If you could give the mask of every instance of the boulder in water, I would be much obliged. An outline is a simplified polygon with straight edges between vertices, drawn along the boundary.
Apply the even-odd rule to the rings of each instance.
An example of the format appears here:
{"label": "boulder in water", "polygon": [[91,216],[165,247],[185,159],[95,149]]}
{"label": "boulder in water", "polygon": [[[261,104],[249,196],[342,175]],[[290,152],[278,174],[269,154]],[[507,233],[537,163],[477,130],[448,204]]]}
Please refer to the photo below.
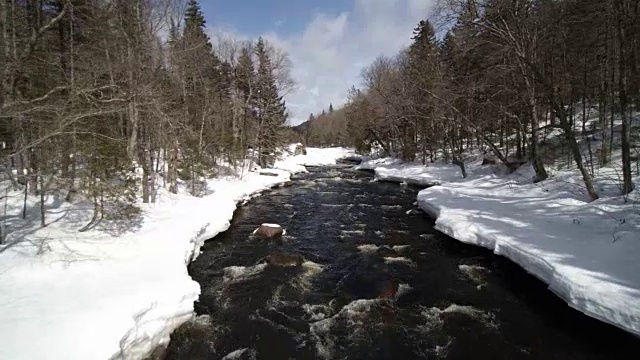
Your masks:
{"label": "boulder in water", "polygon": [[300,266],[304,262],[304,258],[298,254],[276,253],[272,253],[267,258],[267,262],[269,265],[276,266],[285,267]]}
{"label": "boulder in water", "polygon": [[284,188],[288,187],[293,186],[293,181],[286,181],[282,183],[281,183],[274,187],[279,188]]}
{"label": "boulder in water", "polygon": [[399,288],[399,284],[394,280],[387,277],[382,280],[379,284],[378,288],[379,292],[377,297],[383,299],[393,299],[395,298]]}
{"label": "boulder in water", "polygon": [[254,235],[263,238],[268,239],[278,237],[284,235],[284,229],[280,225],[274,224],[270,224],[266,223],[263,224],[253,232]]}

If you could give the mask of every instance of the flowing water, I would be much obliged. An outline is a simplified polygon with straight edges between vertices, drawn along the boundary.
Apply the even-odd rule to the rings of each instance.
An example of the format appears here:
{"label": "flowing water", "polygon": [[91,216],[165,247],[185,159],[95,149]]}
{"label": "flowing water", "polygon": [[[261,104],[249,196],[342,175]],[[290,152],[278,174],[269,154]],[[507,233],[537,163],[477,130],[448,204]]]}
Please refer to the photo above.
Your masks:
{"label": "flowing water", "polygon": [[[558,299],[540,282],[506,260],[479,248],[462,244],[433,230],[433,222],[414,206],[417,189],[372,181],[372,176],[345,168],[318,168],[296,178],[292,187],[278,189],[254,200],[237,211],[230,230],[204,245],[200,256],[189,267],[190,275],[201,284],[202,293],[196,305],[197,320],[183,326],[175,332],[165,356],[169,359],[419,359],[425,358],[469,359],[595,359],[638,358],[640,341],[624,332],[584,316]],[[281,240],[261,240],[251,234],[262,223],[278,223],[286,229],[286,234]],[[302,265],[283,267],[265,262],[270,254],[302,255]]]}

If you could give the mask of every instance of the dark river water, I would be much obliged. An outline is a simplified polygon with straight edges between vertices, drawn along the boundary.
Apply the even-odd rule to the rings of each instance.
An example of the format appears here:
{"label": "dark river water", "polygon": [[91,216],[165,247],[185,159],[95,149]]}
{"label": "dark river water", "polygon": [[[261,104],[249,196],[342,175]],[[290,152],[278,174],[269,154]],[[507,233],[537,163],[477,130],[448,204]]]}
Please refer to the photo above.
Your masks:
{"label": "dark river water", "polygon": [[[202,293],[196,305],[197,320],[183,326],[174,333],[166,355],[167,359],[545,359],[640,359],[640,341],[627,333],[589,318],[570,308],[546,289],[545,285],[508,261],[480,248],[462,244],[433,230],[433,222],[414,205],[418,190],[393,184],[373,182],[370,175],[345,168],[317,168],[296,178],[293,186],[276,190],[255,199],[237,211],[230,229],[205,245],[200,256],[190,266],[189,271],[194,280],[201,284]],[[287,230],[281,241],[256,239],[251,233],[262,223],[278,223]],[[303,265],[284,267],[265,263],[266,256],[282,253],[304,257]]]}

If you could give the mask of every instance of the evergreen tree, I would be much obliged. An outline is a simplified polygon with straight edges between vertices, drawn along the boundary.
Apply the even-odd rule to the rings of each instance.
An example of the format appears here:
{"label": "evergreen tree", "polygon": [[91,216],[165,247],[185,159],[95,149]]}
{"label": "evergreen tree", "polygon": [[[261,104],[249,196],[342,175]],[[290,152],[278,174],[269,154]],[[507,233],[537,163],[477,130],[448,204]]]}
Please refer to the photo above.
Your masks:
{"label": "evergreen tree", "polygon": [[243,47],[240,54],[236,68],[235,72],[237,81],[237,85],[238,89],[242,92],[243,97],[245,101],[249,101],[253,95],[253,88],[255,85],[256,80],[255,79],[256,76],[253,61],[251,57],[250,49],[247,47]]}
{"label": "evergreen tree", "polygon": [[259,128],[256,142],[259,154],[258,164],[265,167],[273,165],[278,149],[282,144],[283,140],[282,131],[287,119],[286,106],[281,95],[279,95],[274,76],[271,61],[264,40],[260,37],[256,46],[256,53],[258,60],[258,66],[256,86],[257,92],[257,101]]}
{"label": "evergreen tree", "polygon": [[[39,194],[41,202],[41,224],[46,225],[46,197],[53,191],[66,193],[61,196],[72,202],[76,195],[94,202],[95,215],[91,225],[100,218],[113,219],[135,214],[133,207],[140,189],[143,202],[153,202],[158,174],[171,192],[177,192],[180,176],[197,195],[205,182],[200,180],[215,173],[216,161],[224,157],[232,163],[245,157],[250,137],[257,133],[258,85],[250,48],[243,50],[236,65],[234,56],[215,52],[207,35],[205,19],[198,1],[188,0],[183,27],[164,17],[166,2],[139,0],[94,1],[90,0],[39,0],[35,1],[0,1],[0,91],[0,134],[7,146],[0,149],[6,174],[15,188],[22,186],[26,195],[23,217],[27,216],[26,206],[29,193]],[[287,120],[283,102],[273,81],[273,71],[286,74],[287,68],[278,60],[278,70],[264,60],[261,85],[261,111],[265,120],[263,143],[265,148],[274,148],[282,141],[272,134]],[[168,43],[165,48],[156,31],[166,21],[169,26]],[[225,62],[217,55],[225,55]]]}
{"label": "evergreen tree", "polygon": [[228,88],[223,82],[229,81],[228,71],[224,76],[223,64],[213,52],[211,43],[205,29],[206,23],[199,4],[197,0],[190,0],[185,14],[185,23],[181,40],[179,65],[183,84],[183,91],[186,119],[190,131],[181,133],[181,142],[187,145],[183,155],[183,162],[189,170],[181,173],[183,179],[190,182],[192,194],[201,194],[204,183],[198,182],[216,162],[216,157],[220,155],[226,129],[223,122],[227,117],[226,112],[229,107]]}
{"label": "evergreen tree", "polygon": [[421,154],[422,161],[426,162],[429,153],[433,153],[434,146],[440,139],[431,138],[435,122],[433,109],[434,99],[433,95],[436,91],[436,86],[439,78],[438,69],[437,43],[434,30],[430,22],[421,20],[414,30],[413,42],[408,50],[404,77],[410,85],[408,89],[408,99],[415,110],[413,119],[409,118],[401,124],[400,129],[404,144],[402,156],[405,160],[413,160],[417,152]]}
{"label": "evergreen tree", "polygon": [[238,105],[237,104],[240,119],[237,134],[239,141],[238,145],[241,153],[245,150],[252,140],[249,127],[249,120],[253,113],[253,106],[256,102],[255,90],[256,82],[256,74],[249,46],[243,46],[241,50],[235,70],[235,82],[237,90],[239,94]]}
{"label": "evergreen tree", "polygon": [[189,36],[194,37],[194,41],[201,42],[207,46],[209,51],[211,50],[211,44],[209,43],[209,39],[204,30],[205,29],[206,21],[200,7],[198,0],[189,0],[186,8],[185,15],[185,26],[184,30],[185,36]]}
{"label": "evergreen tree", "polygon": [[308,118],[308,120],[304,123],[303,140],[303,144],[306,146],[310,146],[312,143],[312,138],[314,133],[315,123],[316,118],[315,117],[313,113],[311,113]]}

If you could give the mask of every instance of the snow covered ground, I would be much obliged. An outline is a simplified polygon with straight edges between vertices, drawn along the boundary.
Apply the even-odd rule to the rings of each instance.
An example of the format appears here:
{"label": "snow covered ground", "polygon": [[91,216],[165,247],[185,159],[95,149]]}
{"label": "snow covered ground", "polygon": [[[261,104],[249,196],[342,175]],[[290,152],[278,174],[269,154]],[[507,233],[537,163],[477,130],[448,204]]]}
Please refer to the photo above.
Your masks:
{"label": "snow covered ground", "polygon": [[[336,159],[344,158],[356,155],[353,149],[337,147],[338,148],[307,148],[307,154],[305,155],[292,156],[276,161],[274,168],[292,172],[305,172],[306,170],[304,166],[317,166],[332,165],[336,163]],[[289,150],[292,154],[296,145],[292,145]]]}
{"label": "snow covered ground", "polygon": [[428,167],[422,165],[417,163],[404,163],[397,159],[391,158],[383,158],[366,161],[355,167],[358,170],[371,170],[375,171],[375,178],[380,181],[387,181],[427,187],[440,184],[443,182],[453,181],[462,177],[459,167],[447,164],[438,163],[432,164]]}
{"label": "snow covered ground", "polygon": [[[20,219],[23,195],[20,191],[10,192],[7,211],[9,228],[6,244],[0,247],[0,359],[142,359],[158,346],[168,342],[170,333],[182,323],[192,318],[194,301],[198,299],[201,287],[187,274],[187,265],[198,254],[203,242],[228,228],[237,204],[290,179],[290,172],[281,170],[269,170],[274,176],[263,176],[256,172],[245,173],[242,178],[228,177],[209,180],[207,186],[211,194],[200,199],[183,192],[174,195],[160,188],[156,204],[141,205],[143,212],[139,220],[125,224],[105,223],[85,232],[78,232],[91,218],[91,205],[81,202],[70,204],[53,195],[47,198],[47,227],[40,228],[38,215],[39,205],[35,196],[28,199],[30,214],[26,221]],[[307,157],[290,157],[284,160],[295,171],[305,169],[300,165],[314,161],[329,165],[349,151],[343,149],[310,149]]]}
{"label": "snow covered ground", "polygon": [[[468,164],[469,177],[463,180],[458,168],[451,165],[431,164],[427,167],[385,159],[363,163],[360,168],[374,169],[377,178],[422,183],[442,184],[421,191],[418,196],[418,205],[436,218],[436,229],[462,242],[482,246],[510,259],[549,285],[549,289],[575,308],[590,316],[612,324],[640,336],[640,236],[640,193],[636,190],[630,194],[627,203],[618,194],[616,168],[601,168],[595,182],[601,196],[600,200],[589,203],[578,172],[566,170],[555,172],[550,179],[536,184],[532,184],[533,170],[527,165],[511,175],[501,174],[496,166],[481,166],[479,160]],[[640,188],[640,182],[636,177],[636,189]]]}

